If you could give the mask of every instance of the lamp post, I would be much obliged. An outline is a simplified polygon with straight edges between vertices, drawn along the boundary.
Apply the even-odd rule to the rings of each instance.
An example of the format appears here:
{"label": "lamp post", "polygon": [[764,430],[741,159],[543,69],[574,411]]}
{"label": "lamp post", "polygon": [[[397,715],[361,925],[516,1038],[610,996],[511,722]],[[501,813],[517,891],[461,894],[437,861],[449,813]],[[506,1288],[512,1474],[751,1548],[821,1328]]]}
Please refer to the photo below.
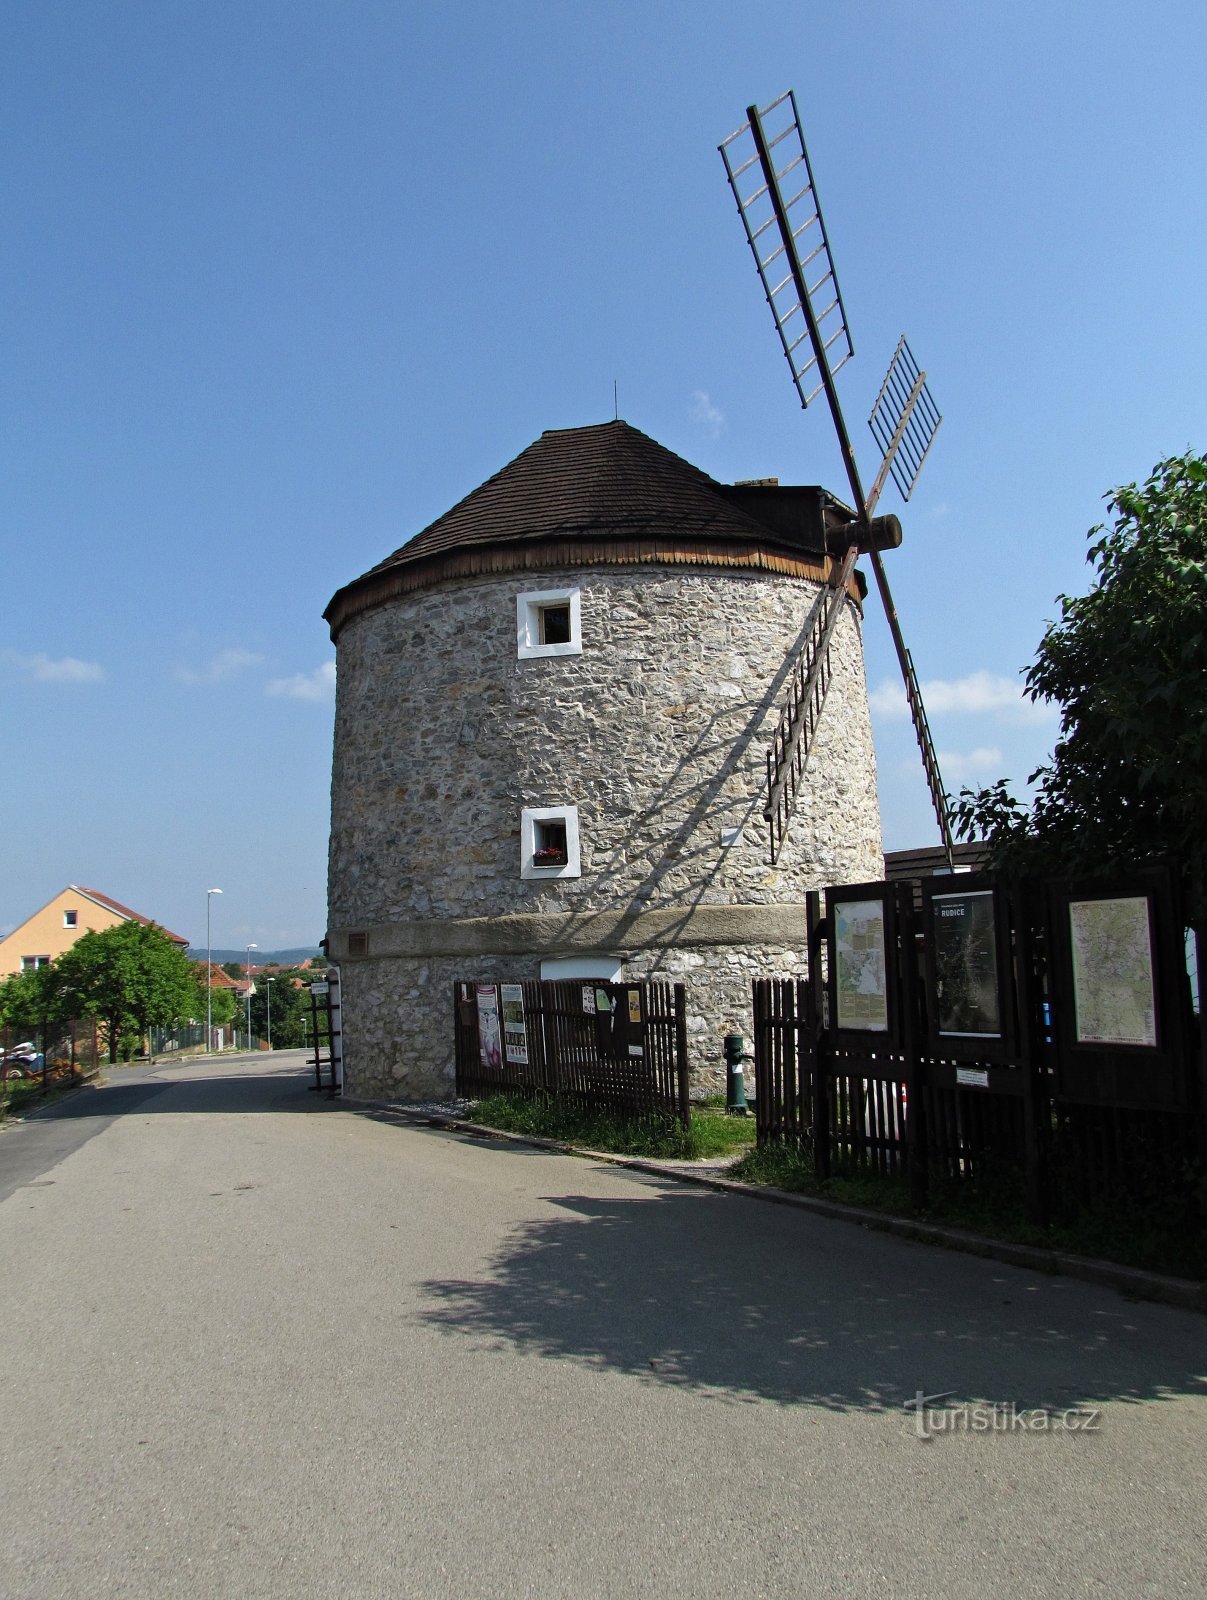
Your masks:
{"label": "lamp post", "polygon": [[220,888],[207,889],[207,1017],[206,1054],[212,1050],[212,957],[211,916],[212,896],[223,893]]}
{"label": "lamp post", "polygon": [[250,1051],[251,1037],[251,1009],[250,1004],[253,985],[251,979],[251,951],[258,949],[258,945],[251,943],[246,946],[246,960],[245,967],[246,989],[247,1047]]}
{"label": "lamp post", "polygon": [[277,980],[271,977],[266,977],[267,1036],[268,1049],[272,1050],[271,1029],[271,984]]}

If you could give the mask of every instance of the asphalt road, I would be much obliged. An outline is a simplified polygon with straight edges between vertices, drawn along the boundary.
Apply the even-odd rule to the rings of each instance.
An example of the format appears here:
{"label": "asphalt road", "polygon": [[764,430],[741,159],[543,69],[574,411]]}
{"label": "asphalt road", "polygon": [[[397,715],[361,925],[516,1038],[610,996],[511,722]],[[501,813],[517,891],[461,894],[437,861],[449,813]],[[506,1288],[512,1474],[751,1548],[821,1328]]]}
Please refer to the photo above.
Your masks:
{"label": "asphalt road", "polygon": [[[308,1095],[297,1055],[130,1074],[0,1134],[0,1597],[31,1597],[559,1597],[1207,1595],[1207,1318],[1170,1308],[1129,1303],[1113,1292],[943,1252],[762,1202],[697,1190],[597,1163],[375,1118]],[[922,1412],[905,1407],[918,1393],[944,1396]]]}

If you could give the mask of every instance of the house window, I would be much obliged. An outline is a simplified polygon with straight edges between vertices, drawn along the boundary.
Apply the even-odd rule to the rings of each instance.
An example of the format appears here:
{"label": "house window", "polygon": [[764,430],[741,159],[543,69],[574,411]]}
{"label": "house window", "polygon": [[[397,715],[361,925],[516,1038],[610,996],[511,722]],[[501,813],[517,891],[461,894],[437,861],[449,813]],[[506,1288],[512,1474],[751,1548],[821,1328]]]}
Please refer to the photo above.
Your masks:
{"label": "house window", "polygon": [[569,602],[540,606],[539,611],[540,633],[540,644],[548,646],[571,643],[571,618]]}
{"label": "house window", "polygon": [[574,878],[581,876],[579,837],[577,809],[574,805],[523,809],[521,816],[521,879]]}
{"label": "house window", "polygon": [[581,591],[577,588],[523,593],[517,595],[517,654],[519,659],[582,654],[581,627]]}
{"label": "house window", "polygon": [[31,955],[22,957],[22,971],[30,971],[49,966],[51,959],[49,955]]}
{"label": "house window", "polygon": [[533,863],[539,866],[565,866],[567,862],[567,829],[564,817],[535,820],[534,826],[534,842]]}
{"label": "house window", "polygon": [[78,912],[75,910],[64,910],[64,928],[76,928],[78,924]]}

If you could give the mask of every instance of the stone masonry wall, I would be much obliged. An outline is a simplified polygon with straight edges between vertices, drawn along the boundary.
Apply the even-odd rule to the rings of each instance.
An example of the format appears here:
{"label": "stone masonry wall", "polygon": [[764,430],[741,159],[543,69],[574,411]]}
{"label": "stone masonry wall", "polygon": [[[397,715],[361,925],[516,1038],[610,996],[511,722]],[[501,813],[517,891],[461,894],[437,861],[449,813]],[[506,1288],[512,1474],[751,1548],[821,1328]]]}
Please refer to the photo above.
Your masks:
{"label": "stone masonry wall", "polygon": [[[769,867],[764,821],[765,750],[778,715],[790,659],[805,633],[819,587],[805,580],[691,567],[592,567],[461,581],[396,600],[350,619],[339,635],[329,892],[330,949],[343,968],[346,1072],[349,1094],[377,1097],[451,1089],[451,990],[456,979],[513,980],[537,975],[541,956],[603,953],[623,958],[625,976],[686,980],[694,1068],[718,1070],[724,1032],[749,1032],[750,977],[803,971],[803,901],[807,888],[881,877],[880,830],[859,618],[849,604],[831,646],[834,676],[797,813],[777,867]],[[516,658],[516,595],[569,586],[581,590],[583,654],[526,660]],[[523,807],[577,805],[581,839],[581,878],[526,881],[520,878],[520,811]],[[364,935],[365,955],[348,954],[351,932]],[[742,829],[738,843],[722,846],[722,829]]]}

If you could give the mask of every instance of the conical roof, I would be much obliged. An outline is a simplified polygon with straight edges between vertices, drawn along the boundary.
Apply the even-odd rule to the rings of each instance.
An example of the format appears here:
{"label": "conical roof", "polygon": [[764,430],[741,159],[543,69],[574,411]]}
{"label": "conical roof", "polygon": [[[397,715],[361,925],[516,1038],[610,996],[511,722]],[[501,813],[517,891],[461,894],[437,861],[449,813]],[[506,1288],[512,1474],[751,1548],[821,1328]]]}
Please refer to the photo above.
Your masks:
{"label": "conical roof", "polygon": [[[375,567],[336,593],[324,614],[335,633],[349,615],[401,593],[447,577],[552,564],[687,558],[689,547],[702,560],[796,571],[804,558],[811,576],[826,559],[826,526],[851,515],[821,489],[722,484],[629,424],[619,420],[596,425],[547,431],[498,472]],[[780,560],[756,560],[757,551],[780,550]],[[783,553],[795,557],[786,568]]]}

